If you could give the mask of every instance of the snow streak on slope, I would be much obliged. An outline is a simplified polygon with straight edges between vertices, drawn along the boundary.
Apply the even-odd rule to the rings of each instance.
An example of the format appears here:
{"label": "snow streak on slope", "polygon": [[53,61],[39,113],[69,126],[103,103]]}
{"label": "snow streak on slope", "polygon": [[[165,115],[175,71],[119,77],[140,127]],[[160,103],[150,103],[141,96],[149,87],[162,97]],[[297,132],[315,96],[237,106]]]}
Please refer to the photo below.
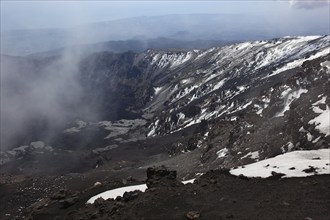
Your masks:
{"label": "snow streak on slope", "polygon": [[330,50],[330,47],[328,47],[307,58],[304,58],[292,61],[293,62],[288,63],[282,67],[276,70],[271,74],[265,77],[270,77],[278,74],[284,71],[295,68],[300,66],[306,61],[315,59],[326,55],[329,54]]}
{"label": "snow streak on slope", "polygon": [[154,54],[151,64],[154,65],[155,65],[159,68],[161,68],[168,67],[173,68],[186,62],[192,58],[194,56],[195,52],[180,52],[178,53],[173,52],[169,53],[160,53]]}
{"label": "snow streak on slope", "polygon": [[275,115],[275,117],[285,116],[284,115],[284,113],[290,109],[290,105],[294,100],[299,98],[302,95],[300,94],[306,93],[309,91],[305,89],[300,89],[296,91],[291,91],[293,90],[289,87],[288,89],[282,92],[282,98],[286,99],[285,100],[284,109]]}

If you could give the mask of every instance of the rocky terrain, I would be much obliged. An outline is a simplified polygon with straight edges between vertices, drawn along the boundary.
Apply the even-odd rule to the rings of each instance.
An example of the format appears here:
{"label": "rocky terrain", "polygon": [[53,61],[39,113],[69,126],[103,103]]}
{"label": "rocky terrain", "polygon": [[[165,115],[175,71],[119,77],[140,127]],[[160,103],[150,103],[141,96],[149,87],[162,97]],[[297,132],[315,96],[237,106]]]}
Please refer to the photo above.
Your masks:
{"label": "rocky terrain", "polygon": [[148,188],[145,193],[137,190],[112,199],[105,200],[99,197],[93,204],[82,205],[81,200],[89,193],[80,194],[64,191],[60,191],[49,198],[35,204],[32,213],[28,219],[328,219],[330,212],[329,207],[329,178],[325,175],[313,177],[284,179],[274,176],[267,179],[249,179],[245,177],[236,177],[229,174],[228,170],[210,171],[196,180],[193,184],[189,183],[185,185],[176,180],[176,172],[167,170],[163,168],[157,169],[149,168],[147,172],[147,184]]}
{"label": "rocky terrain", "polygon": [[[275,174],[273,178],[262,179],[231,176],[228,172],[209,170],[229,169],[263,160],[294,151],[303,150],[316,150],[330,147],[330,98],[330,73],[329,36],[308,36],[304,37],[287,37],[265,41],[239,43],[205,50],[151,49],[141,53],[129,52],[118,54],[107,52],[96,53],[75,61],[74,80],[79,83],[79,96],[70,97],[72,90],[64,87],[59,94],[63,99],[58,103],[65,115],[62,121],[45,114],[24,122],[13,138],[3,142],[0,154],[1,174],[0,194],[1,216],[5,219],[20,219],[24,216],[34,219],[80,219],[224,219],[228,218],[245,219],[329,219],[329,180],[328,175],[282,179]],[[21,98],[33,85],[33,80],[45,76],[49,66],[62,66],[61,56],[42,58],[1,56],[1,63],[16,66],[15,74],[22,74],[23,82],[6,81],[9,88],[19,88],[19,94],[12,93],[11,100]],[[91,205],[84,205],[88,199],[99,192],[127,185],[142,184],[145,180],[145,172],[148,167],[157,167],[163,165],[176,172],[175,177],[158,187],[151,187],[143,194],[137,192],[126,199],[99,201]],[[185,180],[198,177],[195,183],[184,185],[175,180]],[[6,117],[8,126],[16,120]]]}

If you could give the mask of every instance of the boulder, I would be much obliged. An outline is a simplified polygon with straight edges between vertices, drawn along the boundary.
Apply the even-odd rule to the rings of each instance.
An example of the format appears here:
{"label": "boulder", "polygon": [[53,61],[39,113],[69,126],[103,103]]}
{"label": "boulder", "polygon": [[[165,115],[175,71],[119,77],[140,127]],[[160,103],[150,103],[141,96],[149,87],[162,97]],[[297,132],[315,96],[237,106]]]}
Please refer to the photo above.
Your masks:
{"label": "boulder", "polygon": [[59,201],[60,205],[61,208],[65,209],[73,205],[79,201],[79,198],[77,197],[72,197],[62,200]]}
{"label": "boulder", "polygon": [[186,218],[190,220],[196,220],[200,218],[200,213],[197,211],[190,211],[186,214]]}
{"label": "boulder", "polygon": [[126,192],[123,194],[123,198],[125,202],[127,202],[134,199],[138,197],[141,192],[142,191],[137,190],[130,192]]}
{"label": "boulder", "polygon": [[177,172],[168,170],[166,167],[162,166],[160,167],[155,167],[157,168],[152,167],[147,169],[147,179],[146,184],[148,188],[156,187],[161,186],[177,186],[181,184],[183,184],[176,180],[177,174]]}
{"label": "boulder", "polygon": [[67,191],[64,189],[60,189],[60,190],[49,197],[53,200],[60,200],[64,199],[67,195]]}

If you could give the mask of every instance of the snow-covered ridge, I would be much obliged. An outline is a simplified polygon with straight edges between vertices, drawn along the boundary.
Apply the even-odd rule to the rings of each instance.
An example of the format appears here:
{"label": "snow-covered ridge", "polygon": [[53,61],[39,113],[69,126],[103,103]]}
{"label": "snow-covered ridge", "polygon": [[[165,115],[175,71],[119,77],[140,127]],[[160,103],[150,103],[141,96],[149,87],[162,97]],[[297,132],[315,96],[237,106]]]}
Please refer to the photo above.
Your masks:
{"label": "snow-covered ridge", "polygon": [[[171,76],[169,81],[164,81],[156,84],[162,90],[155,90],[156,97],[152,101],[154,105],[162,106],[166,102],[168,107],[163,112],[161,116],[166,118],[154,117],[149,128],[149,136],[164,134],[162,130],[164,123],[168,123],[166,133],[170,133],[200,122],[204,119],[209,119],[236,113],[248,107],[252,104],[253,100],[246,100],[242,102],[234,102],[235,98],[245,93],[256,86],[256,82],[260,85],[274,76],[280,75],[287,70],[301,66],[303,62],[316,59],[328,55],[330,50],[329,36],[296,36],[264,41],[256,41],[240,43],[202,51],[181,52],[158,52],[152,51],[149,55],[153,60],[152,64],[155,69],[170,69],[170,71],[164,71]],[[285,106],[281,111],[277,113],[277,116],[283,116],[294,100],[299,99],[301,95],[309,91],[305,88],[292,88],[290,92],[284,96],[285,102]],[[192,117],[181,117],[186,106],[196,103],[201,109],[200,113]],[[269,100],[262,106],[259,104],[254,104],[257,114],[262,116],[263,111],[269,104]],[[211,102],[214,103],[215,109],[209,108],[211,101],[208,97],[215,95]],[[172,114],[176,114],[177,121],[172,121]],[[323,62],[322,66],[327,66],[326,62]]]}

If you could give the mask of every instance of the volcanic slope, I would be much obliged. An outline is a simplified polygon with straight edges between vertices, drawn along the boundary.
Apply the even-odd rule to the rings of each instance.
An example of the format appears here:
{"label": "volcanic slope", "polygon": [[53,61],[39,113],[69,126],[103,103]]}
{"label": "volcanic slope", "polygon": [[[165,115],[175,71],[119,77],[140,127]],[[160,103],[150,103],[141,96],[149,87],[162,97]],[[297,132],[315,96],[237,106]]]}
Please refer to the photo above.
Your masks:
{"label": "volcanic slope", "polygon": [[[108,181],[131,177],[142,181],[147,167],[163,165],[178,171],[179,180],[195,177],[212,169],[236,167],[266,159],[295,150],[315,150],[329,147],[330,139],[329,125],[330,51],[329,36],[306,36],[304,37],[287,37],[264,41],[247,42],[205,50],[149,50],[143,53],[130,53],[116,54],[107,52],[97,53],[80,60],[78,77],[84,91],[83,98],[75,103],[75,109],[87,103],[96,107],[100,116],[100,120],[89,120],[83,117],[72,117],[68,123],[59,128],[51,139],[45,137],[36,128],[32,136],[23,137],[21,143],[1,153],[1,171],[3,175],[3,190],[13,193],[9,198],[14,204],[22,197],[14,193],[17,187],[24,186],[21,193],[28,197],[33,190],[26,190],[34,182],[25,175],[42,175],[45,181],[56,179],[59,174],[64,175],[62,186],[75,182],[71,188],[81,190],[77,183],[84,179],[84,186],[95,181]],[[54,189],[33,197],[33,201],[24,201],[22,210],[39,199],[49,196],[58,187],[54,185]],[[38,64],[38,69],[57,59],[53,57],[46,60],[33,60]],[[25,58],[5,57],[15,62]],[[4,210],[13,209],[7,205]],[[47,189],[52,187],[52,184],[47,184]],[[15,186],[9,186],[13,181]]]}

